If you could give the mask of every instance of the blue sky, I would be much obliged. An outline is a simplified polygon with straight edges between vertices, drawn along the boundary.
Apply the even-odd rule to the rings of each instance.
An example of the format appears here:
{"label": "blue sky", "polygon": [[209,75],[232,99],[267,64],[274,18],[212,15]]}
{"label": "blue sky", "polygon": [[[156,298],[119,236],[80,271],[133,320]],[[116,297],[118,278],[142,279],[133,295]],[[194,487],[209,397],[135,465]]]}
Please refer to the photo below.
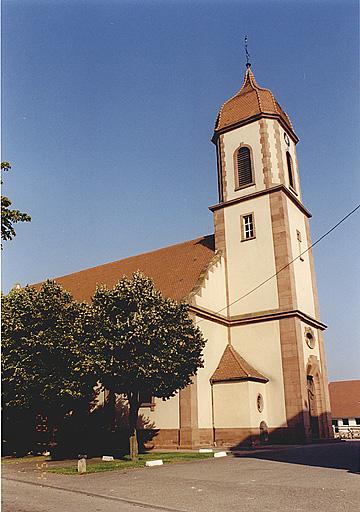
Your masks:
{"label": "blue sky", "polygon": [[[15,283],[32,283],[213,232],[212,216],[207,207],[217,201],[215,150],[210,140],[219,106],[240,88],[245,68],[243,37],[248,34],[252,68],[259,84],[270,88],[291,118],[300,140],[298,151],[304,205],[314,214],[311,223],[313,241],[359,203],[359,13],[356,1],[183,1],[99,1],[3,0],[3,38],[2,159],[10,161],[14,169],[6,176],[3,192],[11,198],[15,207],[32,214],[32,223],[18,226],[15,240],[4,245],[2,290],[8,291]],[[323,323],[327,323],[326,346],[330,380],[360,378],[360,317],[359,212],[314,249]]]}

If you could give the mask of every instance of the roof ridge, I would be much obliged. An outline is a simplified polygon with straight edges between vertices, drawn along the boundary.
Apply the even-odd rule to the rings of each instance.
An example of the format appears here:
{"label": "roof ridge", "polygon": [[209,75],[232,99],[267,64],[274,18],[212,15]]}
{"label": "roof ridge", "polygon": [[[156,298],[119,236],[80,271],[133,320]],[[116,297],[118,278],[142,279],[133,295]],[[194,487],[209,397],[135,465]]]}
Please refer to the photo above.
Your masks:
{"label": "roof ridge", "polygon": [[255,89],[255,92],[257,97],[260,113],[263,109],[262,108],[260,97],[260,95],[258,89]]}
{"label": "roof ridge", "polygon": [[[224,106],[235,98],[241,93],[245,86],[248,80],[248,75],[250,75],[250,68],[248,68],[245,73],[244,77],[243,82],[240,89],[231,97],[222,103],[222,104],[219,110],[219,113],[216,120],[215,125],[215,129],[220,123],[222,113]],[[255,78],[252,72],[251,73],[252,77],[253,76],[255,84],[257,85]],[[253,87],[253,85],[250,80],[250,83]]]}
{"label": "roof ridge", "polygon": [[[240,89],[237,93],[236,95],[240,94],[241,92],[245,87],[248,81],[253,88],[257,85],[254,75],[250,69],[251,68],[248,68],[245,73],[243,83]],[[254,84],[253,82],[254,80]]]}
{"label": "roof ridge", "polygon": [[275,109],[279,116],[281,116],[282,111],[285,114],[286,118],[289,123],[291,129],[293,130],[293,125],[291,120],[289,116],[285,110],[283,109],[276,99],[272,92],[272,91],[269,90],[272,97],[274,103]]}
{"label": "roof ridge", "polygon": [[259,86],[255,78],[254,74],[251,70],[250,67],[247,71],[250,77],[250,80],[249,80],[253,88],[257,90],[258,91],[265,91],[270,93],[273,98],[275,98],[274,97],[271,90],[267,88]]}
{"label": "roof ridge", "polygon": [[[235,359],[237,363],[240,367],[243,372],[249,377],[251,376],[251,375],[244,366],[242,362],[246,362],[238,353],[233,347],[232,345],[229,345],[230,350]],[[247,364],[249,364],[248,362]]]}
{"label": "roof ridge", "polygon": [[251,73],[253,78],[254,84],[252,84],[257,94],[259,106],[260,110],[263,111],[260,98],[259,91],[265,91],[269,93],[271,97],[273,102],[274,110],[280,115],[279,109],[277,107],[277,102],[272,91],[268,88],[262,87],[257,84],[255,77],[253,73]]}

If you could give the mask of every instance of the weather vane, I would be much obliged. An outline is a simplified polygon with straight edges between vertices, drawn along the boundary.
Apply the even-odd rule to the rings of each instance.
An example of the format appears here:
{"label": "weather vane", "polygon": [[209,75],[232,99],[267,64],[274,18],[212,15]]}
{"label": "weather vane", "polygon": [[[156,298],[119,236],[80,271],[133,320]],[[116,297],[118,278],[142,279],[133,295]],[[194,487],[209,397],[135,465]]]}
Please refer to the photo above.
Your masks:
{"label": "weather vane", "polygon": [[251,66],[250,61],[250,55],[248,51],[248,47],[247,42],[248,44],[248,38],[246,34],[245,36],[245,40],[244,38],[245,46],[246,63],[246,67],[249,68]]}

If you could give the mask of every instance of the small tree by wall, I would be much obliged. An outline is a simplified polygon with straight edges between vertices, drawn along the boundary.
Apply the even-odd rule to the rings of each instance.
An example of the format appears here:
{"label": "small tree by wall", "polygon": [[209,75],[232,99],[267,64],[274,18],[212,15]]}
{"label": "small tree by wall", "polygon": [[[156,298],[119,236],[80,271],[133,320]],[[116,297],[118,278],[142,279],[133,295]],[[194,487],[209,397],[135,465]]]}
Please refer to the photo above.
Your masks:
{"label": "small tree by wall", "polygon": [[107,389],[114,393],[126,395],[129,406],[129,433],[130,455],[132,459],[138,458],[138,448],[136,428],[140,404],[140,395],[144,392],[165,400],[175,396],[176,392],[191,383],[191,379],[203,365],[202,350],[205,344],[201,331],[194,325],[188,314],[188,306],[163,297],[155,287],[153,281],[137,271],[131,279],[124,277],[110,290],[104,287],[98,288],[93,298],[92,306],[96,323],[98,359],[100,370],[99,379]]}

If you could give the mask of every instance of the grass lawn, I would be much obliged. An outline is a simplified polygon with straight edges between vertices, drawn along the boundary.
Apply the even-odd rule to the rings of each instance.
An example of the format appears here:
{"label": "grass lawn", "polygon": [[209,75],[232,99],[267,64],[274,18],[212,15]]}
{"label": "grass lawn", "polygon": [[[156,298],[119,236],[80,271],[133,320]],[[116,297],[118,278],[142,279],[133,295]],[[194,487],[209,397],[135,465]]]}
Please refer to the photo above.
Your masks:
{"label": "grass lawn", "polygon": [[1,463],[4,464],[18,464],[30,462],[42,462],[40,463],[51,461],[51,457],[49,456],[47,457],[43,455],[36,455],[32,456],[26,455],[27,456],[20,457],[6,456],[1,458]]}
{"label": "grass lawn", "polygon": [[[87,460],[87,473],[92,473],[119,470],[125,470],[133,468],[145,467],[146,461],[162,459],[164,464],[166,464],[212,458],[214,453],[198,453],[190,452],[184,453],[174,452],[162,453],[159,452],[155,453],[139,454],[139,460],[135,462],[131,461],[127,457],[109,462],[104,462],[97,459],[91,459]],[[46,467],[46,471],[61,474],[66,474],[70,475],[74,474],[78,474],[77,469],[77,461],[74,461],[73,465],[51,467],[51,466]]]}

